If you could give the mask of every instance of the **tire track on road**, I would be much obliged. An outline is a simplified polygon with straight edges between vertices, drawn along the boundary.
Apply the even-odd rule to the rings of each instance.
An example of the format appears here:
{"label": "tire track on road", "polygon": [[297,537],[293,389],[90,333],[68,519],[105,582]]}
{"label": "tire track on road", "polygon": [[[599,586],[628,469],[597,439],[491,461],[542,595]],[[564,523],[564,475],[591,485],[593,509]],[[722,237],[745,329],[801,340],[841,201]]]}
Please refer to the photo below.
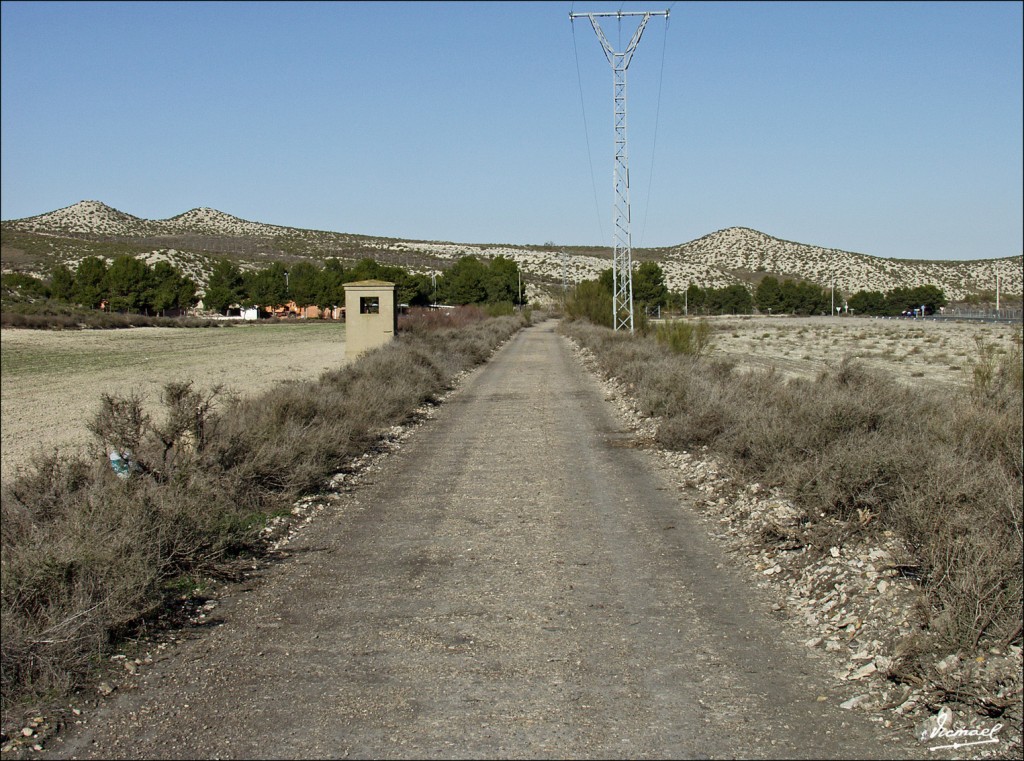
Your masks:
{"label": "tire track on road", "polygon": [[711,540],[683,497],[666,483],[645,452],[620,445],[630,434],[616,421],[598,383],[574,360],[568,344],[549,322],[521,332],[467,382],[370,480],[320,515],[289,547],[294,558],[271,569],[257,587],[224,606],[224,624],[196,639],[142,677],[138,689],[120,696],[67,740],[59,756],[120,758],[579,758],[612,757],[735,758],[890,758],[899,752],[865,719],[842,711],[825,670],[770,614],[770,603]]}

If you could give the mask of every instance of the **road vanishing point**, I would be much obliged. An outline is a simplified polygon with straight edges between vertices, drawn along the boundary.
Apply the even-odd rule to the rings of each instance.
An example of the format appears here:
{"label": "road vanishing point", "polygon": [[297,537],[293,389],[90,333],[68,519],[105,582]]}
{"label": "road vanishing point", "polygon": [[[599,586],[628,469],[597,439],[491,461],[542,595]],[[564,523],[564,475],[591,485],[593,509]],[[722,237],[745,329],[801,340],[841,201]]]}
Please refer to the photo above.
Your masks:
{"label": "road vanishing point", "polygon": [[636,447],[603,390],[550,321],[523,330],[464,382],[436,412],[352,491],[341,493],[287,545],[289,556],[222,599],[214,625],[193,632],[40,754],[39,758],[893,758],[925,752],[895,743],[892,732],[837,704],[846,699],[818,656],[800,644],[747,570],[714,543],[688,494],[671,485],[650,453]]}

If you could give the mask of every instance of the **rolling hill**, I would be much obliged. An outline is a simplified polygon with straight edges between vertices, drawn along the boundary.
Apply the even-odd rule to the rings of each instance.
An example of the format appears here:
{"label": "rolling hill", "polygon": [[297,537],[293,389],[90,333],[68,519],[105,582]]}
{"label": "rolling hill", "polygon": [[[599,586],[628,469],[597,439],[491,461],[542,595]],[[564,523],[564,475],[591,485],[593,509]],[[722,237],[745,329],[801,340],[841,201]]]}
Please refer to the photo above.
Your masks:
{"label": "rolling hill", "polygon": [[[501,255],[517,261],[531,285],[531,299],[561,285],[563,274],[562,251],[543,247],[406,240],[286,227],[245,220],[212,208],[195,208],[165,220],[142,219],[97,201],[82,201],[71,206],[28,218],[3,221],[0,263],[4,272],[18,271],[42,275],[59,262],[74,266],[85,256],[135,255],[150,262],[167,260],[202,284],[218,258],[230,257],[244,268],[262,267],[272,261],[322,260],[331,257],[352,261],[366,257],[420,271],[443,271],[459,257],[470,254],[485,258]],[[932,284],[939,286],[952,301],[983,291],[995,291],[997,274],[1003,294],[1022,295],[1022,257],[960,261],[897,260],[783,240],[749,228],[731,227],[667,249],[634,249],[635,261],[656,260],[663,267],[670,290],[683,290],[691,281],[705,287],[722,287],[738,282],[752,285],[766,275],[810,281],[826,287],[832,283],[845,293]],[[608,249],[567,247],[564,272],[569,283],[593,277],[611,265]]]}

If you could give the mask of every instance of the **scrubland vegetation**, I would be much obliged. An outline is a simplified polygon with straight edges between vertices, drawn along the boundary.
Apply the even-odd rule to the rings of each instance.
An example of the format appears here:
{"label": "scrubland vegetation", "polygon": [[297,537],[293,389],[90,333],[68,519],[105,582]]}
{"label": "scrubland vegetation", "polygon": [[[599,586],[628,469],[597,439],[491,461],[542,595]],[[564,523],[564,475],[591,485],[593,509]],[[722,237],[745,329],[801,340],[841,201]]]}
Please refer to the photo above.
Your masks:
{"label": "scrubland vegetation", "polygon": [[[542,246],[416,241],[285,227],[249,221],[212,209],[194,209],[166,220],[144,220],[94,201],[84,201],[69,207],[27,219],[6,221],[0,225],[0,239],[4,269],[43,275],[62,263],[71,266],[91,255],[111,261],[124,254],[168,261],[199,284],[205,283],[218,259],[228,258],[246,270],[263,268],[275,260],[289,266],[301,260],[321,266],[329,257],[345,261],[346,267],[367,256],[420,273],[445,271],[461,257],[474,256],[486,264],[501,256],[514,261],[523,269],[523,283],[557,285],[565,278],[572,284],[598,276],[610,263],[607,248],[558,245],[548,240]],[[748,228],[730,227],[677,246],[633,250],[637,260],[661,265],[669,289],[682,295],[692,283],[705,290],[707,313],[740,313],[745,294],[728,286],[738,286],[749,294],[768,276],[793,279],[797,309],[807,309],[815,298],[813,286],[850,295],[862,291],[876,294],[934,284],[953,302],[978,298],[994,303],[997,277],[1001,277],[1003,305],[1020,305],[1021,257],[942,262],[890,259],[780,239]],[[830,308],[830,299],[816,301]]]}
{"label": "scrubland vegetation", "polygon": [[804,543],[821,552],[829,547],[824,538],[814,539],[818,522],[827,517],[843,520],[849,532],[892,531],[903,537],[915,553],[904,570],[919,578],[930,599],[931,614],[924,619],[920,648],[935,645],[972,650],[983,644],[1020,643],[1022,610],[1022,390],[1021,340],[1010,353],[999,353],[980,340],[965,389],[910,388],[851,359],[838,358],[815,379],[786,378],[774,371],[739,371],[734,362],[705,352],[710,339],[706,329],[667,327],[648,337],[634,336],[578,321],[567,324],[568,335],[595,353],[605,373],[629,385],[642,413],[660,418],[656,443],[668,449],[689,450],[705,448],[731,463],[740,478],[782,488],[803,512]]}
{"label": "scrubland vegetation", "polygon": [[[93,456],[47,456],[2,489],[2,517],[2,641],[0,655],[4,707],[34,696],[59,694],[78,683],[110,645],[148,622],[173,594],[204,574],[216,574],[230,559],[262,552],[261,531],[271,517],[288,514],[296,498],[321,491],[331,476],[377,445],[384,430],[413,418],[418,407],[436,399],[461,372],[485,360],[495,348],[525,324],[528,316],[488,318],[481,308],[447,317],[441,326],[416,313],[405,318],[400,338],[316,379],[283,384],[264,394],[242,398],[176,381],[164,387],[161,410],[145,409],[138,396],[103,396],[101,409],[90,425],[96,440]],[[112,452],[121,458],[118,473],[108,458]]]}

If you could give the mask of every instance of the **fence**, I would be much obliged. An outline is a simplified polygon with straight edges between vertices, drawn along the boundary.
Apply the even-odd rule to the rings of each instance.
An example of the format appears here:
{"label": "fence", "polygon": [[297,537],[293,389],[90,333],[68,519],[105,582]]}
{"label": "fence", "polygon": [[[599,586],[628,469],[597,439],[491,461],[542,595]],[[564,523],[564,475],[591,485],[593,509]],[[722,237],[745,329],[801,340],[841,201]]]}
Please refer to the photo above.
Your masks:
{"label": "fence", "polygon": [[946,308],[941,315],[934,315],[938,319],[955,319],[997,322],[1019,322],[1024,321],[1024,310],[1020,307],[1013,308],[983,309]]}

